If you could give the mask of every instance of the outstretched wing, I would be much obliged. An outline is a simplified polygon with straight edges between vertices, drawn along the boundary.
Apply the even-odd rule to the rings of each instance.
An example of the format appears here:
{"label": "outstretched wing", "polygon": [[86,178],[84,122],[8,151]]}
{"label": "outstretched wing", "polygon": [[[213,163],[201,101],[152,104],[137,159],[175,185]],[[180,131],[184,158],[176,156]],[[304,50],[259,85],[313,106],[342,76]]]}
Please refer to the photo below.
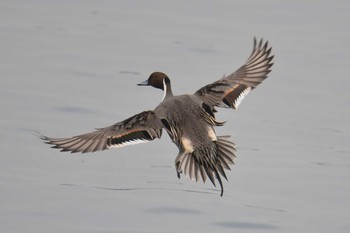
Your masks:
{"label": "outstretched wing", "polygon": [[160,138],[161,136],[163,126],[161,122],[157,117],[153,111],[144,111],[129,118],[121,122],[108,127],[96,129],[96,131],[68,138],[53,138],[40,135],[40,138],[48,144],[53,145],[53,148],[61,149],[61,151],[70,151],[71,153],[80,152],[82,153],[99,151],[108,149],[112,147],[120,147],[140,143],[148,142],[156,138]]}
{"label": "outstretched wing", "polygon": [[230,107],[234,109],[237,109],[241,102],[248,93],[259,85],[267,76],[273,63],[271,62],[274,56],[270,56],[271,48],[268,47],[268,43],[267,41],[263,44],[262,38],[258,44],[255,37],[254,39],[254,46],[251,54],[246,63],[233,73],[213,83],[207,85],[198,90],[195,94],[199,97],[208,105],[212,108],[215,106],[222,107]]}

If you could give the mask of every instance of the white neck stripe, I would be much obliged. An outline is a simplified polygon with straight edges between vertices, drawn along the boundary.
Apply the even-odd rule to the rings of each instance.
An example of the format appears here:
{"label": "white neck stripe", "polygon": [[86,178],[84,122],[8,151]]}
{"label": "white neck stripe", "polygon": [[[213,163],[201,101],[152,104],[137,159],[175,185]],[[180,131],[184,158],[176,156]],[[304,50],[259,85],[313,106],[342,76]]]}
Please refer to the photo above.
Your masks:
{"label": "white neck stripe", "polygon": [[165,77],[163,80],[163,89],[164,93],[163,95],[162,102],[165,98],[167,93],[167,89],[165,81]]}

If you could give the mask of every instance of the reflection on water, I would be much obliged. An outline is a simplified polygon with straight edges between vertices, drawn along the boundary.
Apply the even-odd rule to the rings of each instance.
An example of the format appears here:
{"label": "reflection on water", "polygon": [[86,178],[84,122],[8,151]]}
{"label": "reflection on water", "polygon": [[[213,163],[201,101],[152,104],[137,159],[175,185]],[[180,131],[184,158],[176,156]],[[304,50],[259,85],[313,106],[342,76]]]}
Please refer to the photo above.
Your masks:
{"label": "reflection on water", "polygon": [[[147,190],[161,190],[168,191],[187,192],[203,194],[217,195],[218,190],[210,189],[208,189],[213,191],[203,191],[193,190],[178,188],[157,187],[132,187],[118,188],[114,188],[102,187],[94,186],[90,187],[86,186],[88,188],[92,188],[104,190],[113,191],[128,191]],[[73,184],[65,183],[59,184],[63,186],[78,187],[86,187],[83,185]]]}
{"label": "reflection on water", "polygon": [[124,74],[137,75],[141,75],[141,73],[136,71],[124,70],[119,71],[120,74]]}
{"label": "reflection on water", "polygon": [[274,225],[270,224],[259,223],[249,222],[214,222],[213,225],[215,225],[228,228],[247,229],[264,230],[273,230],[278,229],[278,227]]}
{"label": "reflection on water", "polygon": [[216,194],[217,190],[212,191],[214,192],[201,191],[185,189],[168,188],[164,187],[139,187],[121,188],[115,188],[97,187],[92,187],[94,188],[106,190],[115,191],[127,191],[144,190],[161,190],[170,191],[187,192],[205,194],[212,194],[210,195]]}
{"label": "reflection on water", "polygon": [[269,211],[280,212],[286,212],[286,211],[281,209],[277,209],[266,207],[259,206],[249,205],[245,205],[246,207],[251,208],[260,209]]}
{"label": "reflection on water", "polygon": [[154,208],[149,208],[144,211],[148,213],[161,214],[201,214],[201,212],[200,211],[186,208],[170,207],[158,207]]}
{"label": "reflection on water", "polygon": [[84,114],[93,114],[97,113],[93,111],[85,108],[73,106],[61,106],[63,107],[58,107],[55,109],[61,112],[75,113]]}

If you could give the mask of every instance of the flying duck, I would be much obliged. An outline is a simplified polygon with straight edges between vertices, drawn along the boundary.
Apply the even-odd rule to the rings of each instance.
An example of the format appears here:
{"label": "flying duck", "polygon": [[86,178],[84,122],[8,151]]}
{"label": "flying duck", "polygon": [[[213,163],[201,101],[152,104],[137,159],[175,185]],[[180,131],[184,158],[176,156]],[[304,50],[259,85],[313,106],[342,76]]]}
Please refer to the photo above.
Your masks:
{"label": "flying duck", "polygon": [[162,101],[154,110],[144,111],[123,121],[104,128],[99,128],[92,132],[66,138],[52,138],[40,134],[40,138],[53,147],[73,153],[80,152],[82,153],[100,151],[112,148],[117,148],[129,145],[148,142],[161,137],[163,128],[167,132],[171,139],[180,150],[175,160],[176,173],[179,179],[181,173],[197,182],[202,179],[204,183],[208,177],[215,187],[215,178],[219,182],[221,189],[220,197],[223,195],[223,186],[221,176],[227,180],[225,170],[230,170],[230,165],[234,163],[236,148],[234,143],[228,140],[229,136],[217,136],[214,127],[224,125],[224,122],[219,122],[215,118],[216,107],[237,109],[243,99],[265,79],[271,70],[273,56],[266,40],[265,44],[261,38],[258,44],[255,37],[252,52],[244,65],[231,74],[201,88],[193,94],[173,95],[169,78],[165,73],[159,72],[152,73],[147,80],[137,85],[150,86],[162,90],[164,94]]}

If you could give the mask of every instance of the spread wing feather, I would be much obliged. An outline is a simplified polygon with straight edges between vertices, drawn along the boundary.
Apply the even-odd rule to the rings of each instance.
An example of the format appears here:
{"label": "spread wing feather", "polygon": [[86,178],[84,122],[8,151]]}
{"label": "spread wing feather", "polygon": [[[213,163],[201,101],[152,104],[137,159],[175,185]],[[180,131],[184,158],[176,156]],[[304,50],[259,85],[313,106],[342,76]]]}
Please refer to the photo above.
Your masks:
{"label": "spread wing feather", "polygon": [[254,46],[251,54],[244,65],[231,74],[203,87],[196,92],[195,95],[199,96],[203,101],[205,103],[213,108],[216,106],[221,107],[231,107],[229,108],[237,109],[241,102],[248,93],[259,85],[267,76],[271,70],[273,56],[270,56],[271,51],[271,47],[269,48],[267,40],[264,44],[262,38],[258,44],[255,37],[254,39]]}
{"label": "spread wing feather", "polygon": [[162,131],[162,124],[153,111],[144,111],[129,118],[121,122],[115,124],[111,126],[97,129],[93,132],[88,133],[68,138],[51,138],[40,134],[40,138],[49,144],[53,145],[53,148],[61,149],[61,151],[70,151],[71,153],[80,152],[82,153],[99,151],[108,149],[114,147],[120,147],[140,143],[148,142],[156,138],[160,138]]}

